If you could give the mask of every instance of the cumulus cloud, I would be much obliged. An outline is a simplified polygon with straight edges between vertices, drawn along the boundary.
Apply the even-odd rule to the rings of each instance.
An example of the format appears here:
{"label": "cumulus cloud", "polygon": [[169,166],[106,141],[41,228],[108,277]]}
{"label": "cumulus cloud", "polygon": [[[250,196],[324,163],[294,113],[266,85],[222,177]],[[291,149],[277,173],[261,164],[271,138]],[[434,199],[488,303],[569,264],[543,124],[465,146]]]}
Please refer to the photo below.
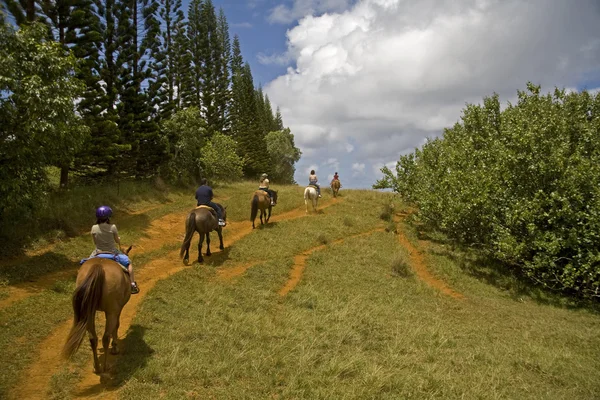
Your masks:
{"label": "cumulus cloud", "polygon": [[292,5],[280,4],[271,9],[267,20],[272,23],[289,24],[298,20],[299,19],[308,15],[319,14],[332,11],[334,12],[345,10],[350,4],[352,0],[293,0]]}
{"label": "cumulus cloud", "polygon": [[[264,87],[272,102],[280,107],[285,122],[295,135],[296,142],[306,157],[301,163],[319,163],[333,154],[340,158],[342,168],[351,168],[351,164],[386,164],[422,145],[426,137],[435,137],[458,120],[466,102],[479,103],[483,97],[496,92],[505,100],[515,99],[517,89],[524,89],[527,80],[541,85],[544,91],[555,87],[579,87],[583,81],[592,82],[600,79],[600,3],[596,0],[532,0],[525,2],[518,0],[360,0],[347,8],[314,17],[321,2],[296,0],[292,7],[281,6],[280,13],[289,19],[305,13],[296,26],[287,32],[288,46],[284,56],[291,60],[286,73]],[[364,173],[375,179],[371,168]]]}
{"label": "cumulus cloud", "polygon": [[353,175],[360,175],[364,174],[365,170],[365,164],[363,163],[353,163],[352,165]]}

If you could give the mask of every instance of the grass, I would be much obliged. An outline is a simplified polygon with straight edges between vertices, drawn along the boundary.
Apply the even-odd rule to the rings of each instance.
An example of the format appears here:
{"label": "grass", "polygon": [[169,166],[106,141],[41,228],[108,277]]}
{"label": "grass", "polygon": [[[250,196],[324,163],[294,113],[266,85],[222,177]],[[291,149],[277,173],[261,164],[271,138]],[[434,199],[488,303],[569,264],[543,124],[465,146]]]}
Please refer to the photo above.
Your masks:
{"label": "grass", "polygon": [[[225,231],[226,252],[158,283],[146,296],[125,339],[126,352],[117,359],[115,382],[121,399],[241,398],[318,399],[478,398],[493,399],[590,399],[600,392],[600,318],[594,307],[574,307],[567,299],[541,294],[473,253],[455,249],[440,236],[430,233],[426,246],[418,240],[424,236],[410,225],[401,225],[403,232],[424,256],[428,269],[467,299],[453,300],[413,276],[408,251],[399,245],[392,216],[404,207],[388,193],[344,190],[344,199],[317,216],[273,222],[229,246]],[[70,317],[69,293],[72,282],[56,282],[51,288],[0,311],[0,369],[0,398],[4,397],[33,358],[40,343],[58,323]],[[164,214],[186,212],[194,195],[167,193],[168,201],[131,203],[128,209],[145,210],[141,215],[119,208],[119,226],[127,244],[143,236],[147,225]],[[51,254],[31,260],[20,273],[35,277],[89,252],[89,239],[86,234],[55,245]],[[85,344],[77,359],[54,373],[47,398],[72,398],[82,370],[90,368],[90,354]],[[253,182],[216,187],[215,194],[227,200],[229,221],[248,221]],[[278,292],[288,281],[295,257],[320,245],[326,245],[308,256],[301,280],[284,298]],[[279,187],[280,202],[273,212],[280,213],[302,206],[302,187]],[[230,282],[216,279],[217,269],[261,261]],[[134,256],[137,268],[179,246],[176,239],[158,249]],[[4,278],[7,286],[20,281],[18,266],[9,266]],[[192,245],[194,255],[197,237]]]}

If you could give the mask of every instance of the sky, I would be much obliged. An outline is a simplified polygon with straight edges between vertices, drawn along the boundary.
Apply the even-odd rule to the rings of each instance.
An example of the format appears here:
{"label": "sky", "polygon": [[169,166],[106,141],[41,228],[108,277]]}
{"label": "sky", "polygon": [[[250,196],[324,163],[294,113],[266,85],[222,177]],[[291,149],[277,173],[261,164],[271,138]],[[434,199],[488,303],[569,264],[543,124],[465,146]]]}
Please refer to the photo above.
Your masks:
{"label": "sky", "polygon": [[466,103],[480,103],[485,96],[498,93],[502,101],[515,101],[517,90],[524,90],[528,81],[541,85],[543,91],[551,91],[555,86],[572,90],[599,90],[600,79],[600,0],[251,0],[245,1],[213,0],[216,7],[224,7],[232,34],[239,34],[244,59],[250,63],[256,84],[261,84],[274,106],[280,106],[285,126],[289,126],[303,155],[296,167],[296,182],[307,183],[309,170],[315,168],[322,184],[326,184],[336,170],[345,188],[369,188],[381,175],[379,170],[383,165],[394,166],[400,155],[412,152],[429,138],[441,136],[444,128],[457,122]]}

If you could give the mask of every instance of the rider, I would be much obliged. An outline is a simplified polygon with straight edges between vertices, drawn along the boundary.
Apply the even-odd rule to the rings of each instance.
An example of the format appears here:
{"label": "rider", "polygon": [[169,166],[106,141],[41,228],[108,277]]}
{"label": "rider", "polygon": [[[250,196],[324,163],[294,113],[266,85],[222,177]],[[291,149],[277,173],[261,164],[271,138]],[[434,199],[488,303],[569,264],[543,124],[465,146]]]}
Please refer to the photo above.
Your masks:
{"label": "rider", "polygon": [[333,180],[339,180],[338,172],[335,172],[334,177],[333,175]]}
{"label": "rider", "polygon": [[98,256],[100,254],[112,254],[116,255],[116,261],[125,266],[128,270],[131,282],[131,293],[136,295],[140,291],[135,281],[132,264],[128,256],[121,251],[121,244],[116,225],[110,223],[110,218],[112,215],[112,209],[107,206],[101,206],[96,211],[97,223],[92,226],[91,233],[96,248],[90,256],[90,258]]}
{"label": "rider", "polygon": [[195,196],[197,202],[197,206],[204,205],[208,206],[214,209],[217,215],[218,221],[219,226],[227,226],[223,218],[222,211],[220,207],[216,203],[212,202],[213,196],[214,198],[212,188],[208,186],[206,178],[201,178],[201,186],[197,190]]}
{"label": "rider", "polygon": [[318,179],[315,173],[315,170],[311,170],[310,172],[309,181],[309,185],[312,185],[316,187],[317,189],[318,197],[320,198],[322,197],[320,193],[320,186],[318,183]]}
{"label": "rider", "polygon": [[276,204],[274,203],[272,191],[269,188],[269,181],[267,173],[263,173],[260,178],[259,187],[258,189],[261,190],[265,191],[268,195],[269,197],[271,202],[271,206],[275,206]]}

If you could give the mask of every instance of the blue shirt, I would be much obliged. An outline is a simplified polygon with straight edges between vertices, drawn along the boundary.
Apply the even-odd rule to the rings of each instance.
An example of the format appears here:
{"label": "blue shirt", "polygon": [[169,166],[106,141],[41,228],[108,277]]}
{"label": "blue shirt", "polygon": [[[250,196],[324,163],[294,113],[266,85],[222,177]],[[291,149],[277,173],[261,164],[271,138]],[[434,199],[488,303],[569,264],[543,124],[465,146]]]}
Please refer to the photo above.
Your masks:
{"label": "blue shirt", "polygon": [[211,201],[213,197],[213,192],[211,187],[205,185],[201,185],[197,190],[195,196],[197,200],[197,205],[205,205]]}

